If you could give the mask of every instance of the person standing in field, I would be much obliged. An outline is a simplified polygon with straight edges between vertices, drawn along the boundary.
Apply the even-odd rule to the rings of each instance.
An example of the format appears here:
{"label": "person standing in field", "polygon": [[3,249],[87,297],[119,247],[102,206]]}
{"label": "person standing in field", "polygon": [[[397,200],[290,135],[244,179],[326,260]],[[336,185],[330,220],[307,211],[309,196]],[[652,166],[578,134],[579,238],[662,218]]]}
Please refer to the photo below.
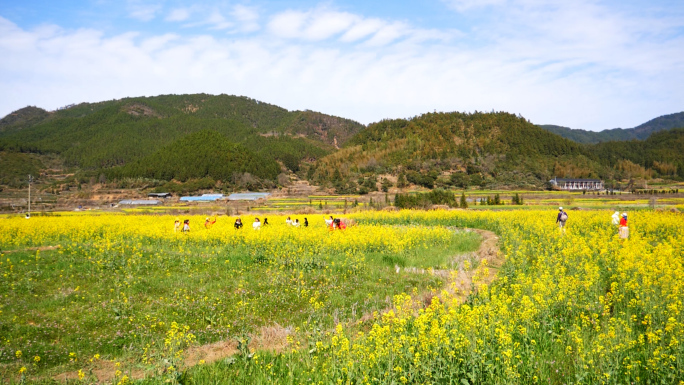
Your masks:
{"label": "person standing in field", "polygon": [[300,225],[298,218],[297,220],[296,218],[293,224],[294,227],[299,227]]}
{"label": "person standing in field", "polygon": [[184,220],[182,231],[184,233],[188,233],[190,231],[189,220],[190,219],[185,219],[187,220]]}
{"label": "person standing in field", "polygon": [[629,231],[627,217],[627,213],[623,212],[621,220],[620,218],[619,227],[619,235],[621,239],[628,239],[629,235]]}
{"label": "person standing in field", "polygon": [[237,218],[234,224],[234,228],[237,230],[242,228],[243,226],[242,222],[240,218]]}
{"label": "person standing in field", "polygon": [[177,218],[176,217],[174,224],[174,233],[177,233],[179,231],[181,224],[180,225],[180,220]]}
{"label": "person standing in field", "polygon": [[306,227],[308,227],[309,224],[307,219],[305,216],[303,226]]}
{"label": "person standing in field", "polygon": [[215,217],[212,222],[209,217],[207,217],[204,224],[205,228],[211,228],[213,224],[215,224],[217,220],[216,217]]}
{"label": "person standing in field", "polygon": [[612,225],[618,226],[620,221],[620,215],[618,211],[615,211],[613,215],[611,216],[612,220]]}
{"label": "person standing in field", "polygon": [[255,218],[254,222],[253,223],[253,229],[255,230],[259,230],[261,227],[261,223],[259,219],[260,218]]}
{"label": "person standing in field", "polygon": [[270,225],[269,224],[267,218],[264,218],[263,225],[264,226]]}
{"label": "person standing in field", "polygon": [[331,215],[329,219],[324,219],[327,227],[332,227],[333,225],[333,218]]}
{"label": "person standing in field", "polygon": [[292,225],[292,221],[289,215],[286,220],[286,225]]}
{"label": "person standing in field", "polygon": [[567,213],[564,211],[562,207],[559,207],[559,213],[558,213],[556,222],[559,226],[559,229],[561,233],[561,235],[565,234],[565,228],[568,217]]}

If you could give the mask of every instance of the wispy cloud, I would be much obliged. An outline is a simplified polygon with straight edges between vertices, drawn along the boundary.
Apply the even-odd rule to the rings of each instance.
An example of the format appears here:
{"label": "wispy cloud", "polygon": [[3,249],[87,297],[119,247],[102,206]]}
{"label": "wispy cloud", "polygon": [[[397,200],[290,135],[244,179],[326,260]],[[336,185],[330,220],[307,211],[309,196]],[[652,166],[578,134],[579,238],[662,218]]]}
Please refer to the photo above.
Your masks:
{"label": "wispy cloud", "polygon": [[507,0],[440,0],[448,6],[458,11],[462,12],[474,9],[482,8],[494,5],[501,5],[505,4]]}
{"label": "wispy cloud", "polygon": [[253,32],[259,30],[260,26],[258,22],[260,16],[256,8],[238,4],[234,6],[231,12],[231,17],[235,20],[237,25],[237,29],[242,32]]}
{"label": "wispy cloud", "polygon": [[178,8],[171,10],[171,11],[165,19],[167,21],[175,22],[184,21],[188,19],[191,15],[191,13],[190,9],[186,8]]}
{"label": "wispy cloud", "polygon": [[155,18],[156,16],[162,8],[162,5],[158,3],[148,3],[138,0],[129,0],[126,7],[128,11],[129,16],[135,19],[142,21],[149,21]]}
{"label": "wispy cloud", "polygon": [[446,38],[452,32],[435,33],[433,31],[412,27],[407,22],[387,21],[376,18],[365,18],[359,15],[337,11],[328,8],[322,7],[307,11],[298,11],[290,10],[274,15],[268,24],[268,31],[275,36],[286,39],[295,39],[313,42],[334,39],[346,43],[354,43],[363,42],[366,47],[377,47],[384,46],[403,38],[413,38],[425,40],[440,40]]}
{"label": "wispy cloud", "polygon": [[211,29],[218,30],[222,30],[230,28],[234,26],[234,24],[226,19],[219,11],[214,11],[208,18],[206,21],[206,24],[210,25]]}
{"label": "wispy cloud", "polygon": [[197,6],[192,9],[192,13],[195,17],[191,20],[188,18],[184,18],[187,22],[183,24],[183,27],[192,27],[194,28],[203,27],[209,30],[218,31],[225,31],[231,33],[248,33],[260,30],[259,20],[260,16],[256,7],[252,7],[239,4],[224,9],[220,9],[215,7],[210,9],[203,9]]}
{"label": "wispy cloud", "polygon": [[[460,31],[418,27],[409,20],[369,17],[324,6],[266,12],[263,8],[233,4],[220,9],[191,8],[186,14],[169,9],[162,14],[181,23],[161,23],[166,26],[180,27],[191,24],[197,28],[177,28],[169,33],[124,33],[112,36],[96,29],[66,29],[50,24],[28,30],[0,17],[0,88],[7,91],[0,95],[0,115],[29,104],[52,108],[76,101],[94,101],[136,95],[197,92],[242,94],[293,109],[312,109],[356,119],[366,123],[390,117],[407,117],[436,109],[444,111],[501,110],[519,113],[537,123],[554,123],[589,129],[633,126],[658,115],[682,110],[684,103],[684,38],[682,32],[684,6],[670,7],[664,12],[657,8],[630,9],[587,0],[567,1],[509,0],[502,4],[490,4],[484,23]],[[477,8],[454,9],[456,13],[480,12]]]}

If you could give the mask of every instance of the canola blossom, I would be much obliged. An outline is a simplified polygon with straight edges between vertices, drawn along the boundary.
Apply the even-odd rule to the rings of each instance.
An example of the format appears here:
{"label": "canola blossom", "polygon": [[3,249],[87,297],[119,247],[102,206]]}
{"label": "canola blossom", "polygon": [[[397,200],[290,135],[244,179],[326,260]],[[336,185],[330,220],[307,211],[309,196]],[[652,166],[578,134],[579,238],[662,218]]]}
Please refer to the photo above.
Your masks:
{"label": "canola blossom", "polygon": [[630,239],[621,240],[610,220],[610,211],[571,212],[566,232],[562,236],[555,222],[556,212],[548,211],[497,211],[364,212],[353,216],[358,222],[369,224],[472,227],[489,229],[500,235],[501,252],[506,259],[493,284],[477,283],[464,303],[460,294],[444,291],[427,305],[408,294],[395,296],[392,310],[376,314],[374,320],[359,330],[340,324],[328,339],[310,341],[311,351],[263,357],[260,362],[247,364],[247,369],[216,366],[189,371],[196,383],[208,383],[221,378],[257,383],[416,384],[684,384],[684,316],[682,312],[684,299],[684,220],[680,214],[657,212],[635,212],[630,217]]}
{"label": "canola blossom", "polygon": [[500,234],[506,262],[495,283],[489,287],[481,285],[465,304],[447,294],[416,314],[412,311],[411,298],[402,295],[396,298],[396,310],[383,314],[367,333],[348,337],[341,328],[333,339],[321,364],[328,377],[347,383],[449,383],[455,379],[470,383],[636,384],[649,383],[681,384],[684,377],[684,258],[684,219],[680,214],[645,212],[634,213],[630,219],[630,240],[621,241],[606,212],[573,212],[564,237],[553,224],[555,214],[551,212],[433,212],[365,213],[354,217],[364,223],[424,224],[489,228]]}
{"label": "canola blossom", "polygon": [[[247,228],[253,217],[242,217],[246,227],[236,232],[223,216],[212,229],[203,229],[204,217],[192,217],[190,234],[173,233],[173,217],[117,215],[47,217],[29,221],[13,218],[0,221],[2,250],[60,244],[59,250],[4,255],[0,271],[3,275],[2,327],[10,332],[0,342],[0,359],[15,371],[63,362],[99,353],[113,357],[127,353],[117,345],[130,347],[130,360],[169,365],[149,378],[146,383],[175,382],[180,372],[194,383],[442,384],[684,384],[684,217],[675,213],[644,211],[630,213],[630,239],[620,240],[607,211],[572,211],[564,235],[555,224],[555,211],[494,211],[364,212],[351,215],[359,224],[342,232],[327,232],[320,216],[309,216],[310,230],[284,226],[284,216],[268,217],[273,225],[257,231]],[[441,280],[417,280],[416,274],[394,272],[395,260],[410,267],[429,257],[431,249],[448,245],[454,228],[485,228],[500,236],[499,248],[505,261],[491,285],[475,280],[471,292],[440,291]],[[285,350],[273,353],[251,351],[244,338],[241,353],[232,359],[183,368],[183,351],[191,346],[241,335],[274,320],[296,327]],[[40,314],[8,314],[16,298],[59,303],[51,319],[40,322],[43,334],[89,330],[96,349],[89,352],[77,338],[62,337],[63,353],[53,356],[54,343],[30,344],[22,337],[42,338],[28,327]],[[366,296],[395,294],[392,306],[375,303],[353,311],[334,295],[338,292],[353,303],[362,304]],[[94,275],[105,290],[59,284],[70,275]],[[53,268],[52,286],[42,287],[34,280],[46,275],[41,266]],[[102,317],[88,318],[67,310],[78,305]],[[377,254],[384,265],[368,265],[370,257]],[[107,322],[115,323],[120,330],[105,330]],[[425,290],[438,294],[425,302]],[[80,320],[71,325],[58,317]],[[167,279],[165,287],[152,284]],[[250,281],[250,270],[259,272]]]}
{"label": "canola blossom", "polygon": [[329,231],[321,215],[309,215],[309,228],[286,226],[284,216],[269,217],[270,225],[257,230],[251,229],[252,216],[243,216],[244,228],[237,230],[233,227],[235,218],[222,217],[210,228],[204,227],[204,217],[190,217],[191,232],[174,231],[175,216],[125,215],[54,215],[34,218],[7,217],[0,219],[0,294],[2,301],[0,309],[0,375],[5,369],[15,373],[26,365],[31,376],[58,367],[86,372],[104,359],[146,365],[151,373],[172,361],[176,372],[183,368],[183,354],[188,347],[256,335],[262,327],[278,327],[291,333],[305,322],[325,327],[388,306],[387,297],[416,288],[424,290],[441,285],[440,277],[408,272],[394,273],[395,264],[405,265],[422,252],[441,246],[444,255],[458,233],[442,227],[360,225],[341,231]]}

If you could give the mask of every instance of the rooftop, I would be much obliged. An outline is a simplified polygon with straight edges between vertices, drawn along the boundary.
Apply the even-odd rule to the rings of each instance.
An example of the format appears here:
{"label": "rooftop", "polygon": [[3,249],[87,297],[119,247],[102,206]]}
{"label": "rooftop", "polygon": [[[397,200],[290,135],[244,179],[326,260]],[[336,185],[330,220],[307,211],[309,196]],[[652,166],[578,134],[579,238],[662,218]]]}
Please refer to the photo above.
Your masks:
{"label": "rooftop", "polygon": [[248,193],[234,193],[228,196],[228,200],[233,200],[231,201],[238,200],[255,200],[262,199],[266,198],[272,194],[268,193],[264,193],[250,192]]}
{"label": "rooftop", "polygon": [[602,180],[598,179],[581,179],[561,178],[555,178],[550,181],[565,182],[602,182]]}

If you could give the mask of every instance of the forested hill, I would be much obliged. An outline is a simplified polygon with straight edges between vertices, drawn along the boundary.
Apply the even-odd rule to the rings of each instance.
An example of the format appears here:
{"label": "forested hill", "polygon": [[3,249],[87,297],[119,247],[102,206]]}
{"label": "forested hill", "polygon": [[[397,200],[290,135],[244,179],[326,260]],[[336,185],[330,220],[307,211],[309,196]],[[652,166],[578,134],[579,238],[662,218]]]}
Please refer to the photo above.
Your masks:
{"label": "forested hill", "polygon": [[656,177],[684,180],[684,128],[656,132],[643,141],[618,141],[601,143],[591,146],[592,155],[607,166],[621,171],[625,176]]}
{"label": "forested hill", "polygon": [[[241,182],[233,179],[243,177],[246,173],[256,178],[263,180],[275,181],[280,171],[280,167],[274,160],[263,157],[239,144],[232,143],[223,135],[215,131],[209,130],[202,130],[182,138],[150,155],[121,167],[112,168],[109,174],[110,178],[135,177],[143,177],[160,180],[185,182],[190,179],[206,177],[231,183]],[[250,183],[257,188],[262,186],[256,180],[245,180],[246,184]]]}
{"label": "forested hill", "polygon": [[244,97],[200,94],[132,98],[96,103],[84,103],[51,113],[36,107],[26,107],[0,120],[0,184],[19,186],[27,173],[36,174],[46,158],[57,159],[89,179],[129,181],[133,178],[145,178],[145,185],[185,191],[201,188],[273,188],[282,180],[286,183],[288,170],[316,184],[332,187],[339,193],[362,193],[393,185],[435,187],[463,186],[540,188],[552,177],[601,178],[607,181],[638,177],[684,178],[684,129],[665,129],[684,119],[684,113],[658,118],[632,130],[640,135],[661,129],[646,140],[583,144],[559,136],[511,113],[429,113],[410,119],[384,120],[366,127],[353,121],[310,111],[292,111]]}
{"label": "forested hill", "polygon": [[388,120],[373,124],[353,137],[343,149],[320,160],[309,171],[309,177],[316,182],[334,187],[340,194],[375,190],[377,183],[402,186],[409,184],[421,185],[428,188],[456,186],[511,187],[541,187],[554,176],[578,178],[601,178],[608,181],[636,177],[653,177],[684,178],[684,130],[665,131],[655,134],[646,141],[611,142],[594,145],[579,144],[544,130],[515,115],[507,113],[430,113],[408,120]]}
{"label": "forested hill", "polygon": [[456,113],[429,113],[410,120],[386,120],[371,125],[351,139],[345,148],[320,160],[309,173],[311,178],[322,183],[334,184],[340,192],[349,192],[360,186],[372,187],[370,180],[379,176],[386,176],[390,179],[397,178],[400,185],[405,178],[407,182],[429,187],[456,184],[515,186],[538,186],[555,175],[571,174],[576,177],[598,177],[602,167],[589,157],[589,151],[581,145],[548,132],[515,115],[507,113]]}
{"label": "forested hill", "polygon": [[1,119],[0,120],[0,132],[10,130],[17,130],[35,125],[41,122],[49,117],[49,113],[43,109],[33,106],[29,106],[13,112]]}
{"label": "forested hill", "polygon": [[579,143],[595,143],[611,141],[644,140],[654,133],[675,128],[684,128],[684,112],[661,116],[633,128],[625,129],[620,128],[604,130],[599,132],[589,131],[581,129],[573,129],[566,127],[554,125],[539,125],[539,127],[556,134]]}
{"label": "forested hill", "polygon": [[239,143],[258,154],[258,159],[279,161],[293,171],[298,171],[302,161],[312,161],[325,155],[344,143],[365,126],[353,121],[310,111],[289,111],[277,106],[238,96],[195,94],[132,98],[96,103],[84,103],[54,112],[48,112],[35,107],[28,107],[12,113],[0,121],[0,151],[6,151],[59,154],[67,165],[87,170],[104,169],[129,163],[150,155],[190,134],[206,129],[218,132],[234,143]]}

